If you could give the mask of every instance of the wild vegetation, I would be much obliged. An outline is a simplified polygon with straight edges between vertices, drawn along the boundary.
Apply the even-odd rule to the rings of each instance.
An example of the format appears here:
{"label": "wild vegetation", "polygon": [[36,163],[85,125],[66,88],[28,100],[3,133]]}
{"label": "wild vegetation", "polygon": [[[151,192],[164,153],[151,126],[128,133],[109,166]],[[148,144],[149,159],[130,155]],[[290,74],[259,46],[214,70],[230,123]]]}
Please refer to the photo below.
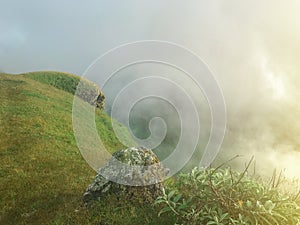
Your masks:
{"label": "wild vegetation", "polygon": [[[50,72],[36,72],[27,74],[16,75],[0,74],[0,224],[48,224],[52,225],[65,224],[103,224],[211,224],[272,224],[294,225],[299,224],[300,212],[300,202],[296,187],[293,183],[286,188],[282,188],[286,182],[281,176],[275,177],[268,183],[248,174],[248,169],[240,173],[232,170],[219,168],[202,171],[196,169],[187,174],[182,174],[166,181],[165,186],[165,193],[152,204],[143,204],[140,200],[123,201],[127,197],[112,194],[104,197],[98,202],[87,208],[83,205],[82,196],[89,183],[93,180],[95,173],[89,166],[82,157],[75,141],[72,125],[72,107],[75,84],[78,77],[66,73]],[[111,124],[111,119],[102,111],[96,110],[96,123],[99,134],[106,147],[111,153],[124,147],[115,136]],[[124,136],[133,144],[127,129],[123,127]]]}
{"label": "wild vegetation", "polygon": [[291,191],[283,193],[280,186],[285,184],[281,176],[277,177],[274,176],[269,184],[247,175],[248,167],[244,172],[239,173],[230,169],[209,169],[202,171],[196,168],[187,174],[182,174],[175,179],[172,183],[168,185],[167,190],[156,200],[156,204],[161,205],[160,215],[169,214],[175,216],[177,224],[189,224],[194,225],[198,224],[215,225],[225,225],[230,224],[235,225],[247,225],[258,224],[262,225],[289,224],[297,225],[300,224],[300,210],[299,191]]}

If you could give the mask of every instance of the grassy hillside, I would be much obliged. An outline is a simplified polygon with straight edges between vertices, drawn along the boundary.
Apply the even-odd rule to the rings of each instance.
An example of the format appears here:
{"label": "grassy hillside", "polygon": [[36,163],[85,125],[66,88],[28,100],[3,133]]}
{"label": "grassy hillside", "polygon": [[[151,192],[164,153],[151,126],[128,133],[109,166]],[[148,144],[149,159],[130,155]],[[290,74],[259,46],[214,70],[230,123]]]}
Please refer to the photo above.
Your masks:
{"label": "grassy hillside", "polygon": [[[192,172],[167,181],[165,194],[159,198],[154,205],[135,202],[122,201],[122,196],[114,195],[106,196],[91,208],[87,208],[82,205],[82,195],[87,186],[93,180],[95,173],[83,159],[75,142],[72,125],[72,111],[73,95],[79,80],[77,76],[69,74],[56,72],[36,72],[17,75],[0,74],[0,224],[6,225],[13,224],[48,224],[52,225],[63,224],[77,225],[86,224],[104,225],[109,224],[119,225],[140,224],[174,224],[175,222],[185,224],[262,224],[274,224],[293,225],[300,224],[300,200],[294,183],[288,186],[293,191],[281,192],[279,185],[288,183],[281,177],[274,176],[269,184],[265,183],[247,175],[246,170],[241,173],[229,170],[215,169],[204,171],[193,170]],[[99,134],[107,149],[111,152],[124,147],[114,135],[109,116],[97,109],[96,118],[96,123]],[[127,141],[132,143],[128,131],[123,126],[123,134]]]}
{"label": "grassy hillside", "polygon": [[[72,126],[72,109],[74,82],[79,78],[73,75],[54,72],[41,72],[18,75],[0,74],[0,180],[0,224],[88,224],[90,220],[100,221],[101,214],[105,214],[105,210],[97,211],[98,217],[90,216],[95,212],[80,210],[81,199],[83,191],[93,179],[95,173],[83,159],[75,143]],[[99,133],[106,147],[112,152],[124,147],[113,134],[109,116],[97,110],[96,122]],[[56,80],[58,76],[62,82],[60,87],[56,88],[51,81]],[[124,127],[125,136],[129,136]],[[114,216],[109,220],[114,221]],[[71,88],[66,84],[70,84]]]}

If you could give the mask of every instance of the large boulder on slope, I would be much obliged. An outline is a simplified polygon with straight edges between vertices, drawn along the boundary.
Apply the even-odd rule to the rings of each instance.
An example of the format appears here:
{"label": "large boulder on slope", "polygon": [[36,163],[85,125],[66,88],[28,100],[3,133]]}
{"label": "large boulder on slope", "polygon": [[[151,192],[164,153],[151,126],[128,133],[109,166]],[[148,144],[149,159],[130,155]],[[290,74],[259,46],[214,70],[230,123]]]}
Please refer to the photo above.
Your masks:
{"label": "large boulder on slope", "polygon": [[[84,202],[88,203],[93,200],[100,200],[103,195],[110,194],[114,194],[144,202],[151,202],[162,193],[163,187],[163,180],[166,175],[168,170],[162,166],[157,157],[151,150],[143,147],[132,147],[115,152],[112,156],[113,156],[104,167],[100,168],[97,172],[97,174],[93,182],[88,187],[83,196]],[[120,166],[120,162],[131,166]]]}

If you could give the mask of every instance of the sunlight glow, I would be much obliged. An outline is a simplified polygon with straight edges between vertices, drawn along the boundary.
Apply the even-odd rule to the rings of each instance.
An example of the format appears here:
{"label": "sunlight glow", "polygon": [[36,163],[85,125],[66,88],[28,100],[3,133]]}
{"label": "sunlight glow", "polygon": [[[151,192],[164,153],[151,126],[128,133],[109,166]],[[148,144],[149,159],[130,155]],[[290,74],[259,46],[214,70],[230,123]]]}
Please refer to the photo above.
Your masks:
{"label": "sunlight glow", "polygon": [[282,78],[283,76],[282,72],[278,73],[280,74],[275,74],[267,65],[267,61],[268,60],[264,59],[262,65],[263,74],[269,87],[273,93],[272,94],[275,100],[276,99],[284,99],[282,98],[286,97],[286,88],[284,82]]}

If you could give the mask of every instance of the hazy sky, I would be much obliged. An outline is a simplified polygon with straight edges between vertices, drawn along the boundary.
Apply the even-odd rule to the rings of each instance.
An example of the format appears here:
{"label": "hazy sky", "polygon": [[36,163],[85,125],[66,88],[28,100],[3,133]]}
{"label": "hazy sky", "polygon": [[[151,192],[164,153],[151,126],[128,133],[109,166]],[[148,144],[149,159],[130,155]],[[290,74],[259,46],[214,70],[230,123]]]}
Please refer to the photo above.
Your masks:
{"label": "hazy sky", "polygon": [[247,63],[252,61],[253,54],[284,54],[285,60],[292,60],[285,55],[292,53],[292,58],[295,54],[300,31],[298,11],[300,4],[298,0],[280,1],[252,1],[217,0],[207,1],[200,0],[188,1],[170,0],[166,1],[158,0],[146,1],[148,0],[106,1],[101,0],[77,1],[66,0],[62,1],[12,0],[1,0],[0,5],[1,12],[0,17],[0,68],[6,72],[20,72],[44,69],[53,69],[67,71],[79,74],[83,72],[93,59],[111,48],[123,43],[146,39],[156,39],[176,42],[194,50],[215,69],[228,64],[233,68],[233,64]]}
{"label": "hazy sky", "polygon": [[[16,73],[39,70],[56,70],[69,72],[81,75],[95,58],[114,47],[128,42],[151,39],[169,41],[183,45],[197,53],[212,68],[224,92],[228,110],[228,132],[224,149],[230,149],[234,152],[244,148],[249,153],[275,164],[281,163],[283,167],[293,164],[294,172],[300,170],[299,139],[300,130],[299,119],[299,96],[300,80],[299,76],[300,42],[300,0],[281,1],[277,0],[191,0],[187,1],[177,0],[122,0],[116,1],[90,0],[86,1],[66,0],[61,1],[13,0],[1,0],[0,5],[0,70],[9,73]],[[287,150],[290,154],[286,160],[284,155]]]}

